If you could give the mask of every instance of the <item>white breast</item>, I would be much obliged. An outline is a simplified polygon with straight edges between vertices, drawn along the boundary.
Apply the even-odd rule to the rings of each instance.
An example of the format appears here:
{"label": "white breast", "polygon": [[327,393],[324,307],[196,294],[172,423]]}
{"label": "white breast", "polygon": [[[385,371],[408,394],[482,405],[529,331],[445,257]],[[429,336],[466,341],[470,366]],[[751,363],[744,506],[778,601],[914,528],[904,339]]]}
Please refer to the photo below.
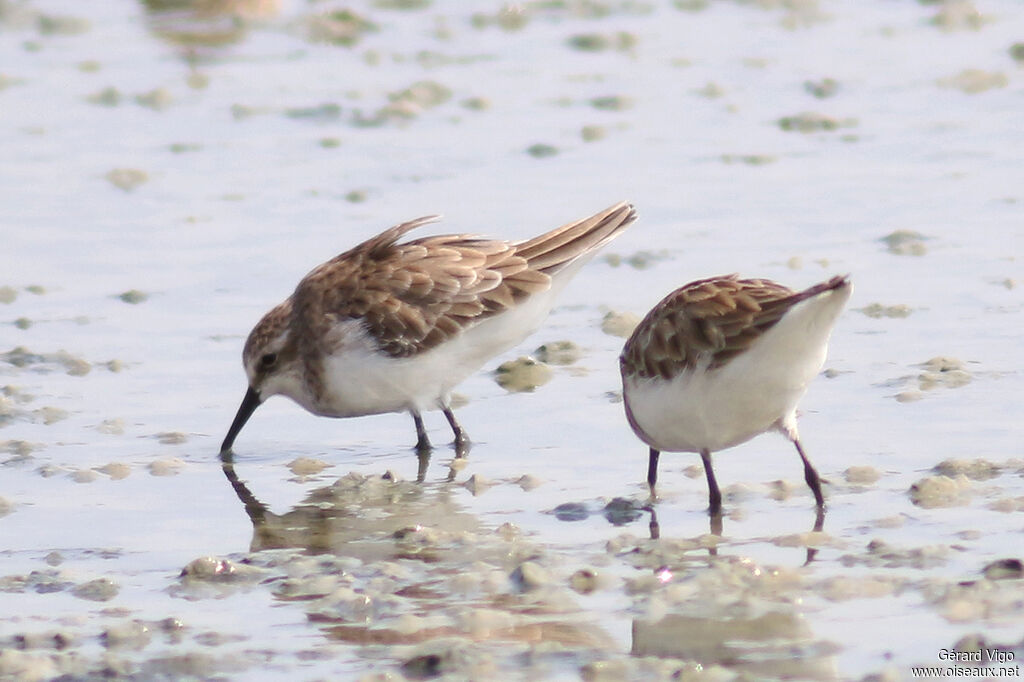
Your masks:
{"label": "white breast", "polygon": [[435,409],[448,401],[450,392],[455,386],[495,356],[518,344],[541,325],[550,310],[556,291],[537,293],[510,310],[476,324],[457,336],[430,350],[412,357],[396,359],[379,352],[358,320],[347,320],[339,323],[332,336],[345,339],[337,351],[326,359],[324,364],[326,389],[324,398],[312,411],[324,416],[347,417],[398,411]]}
{"label": "white breast", "polygon": [[716,451],[737,445],[771,428],[778,422],[792,421],[799,400],[824,362],[831,330],[850,293],[849,287],[825,293],[796,305],[772,328],[740,355],[723,367],[709,371],[700,367],[682,373],[672,380],[625,377],[624,396],[642,438],[654,449],[683,452]]}

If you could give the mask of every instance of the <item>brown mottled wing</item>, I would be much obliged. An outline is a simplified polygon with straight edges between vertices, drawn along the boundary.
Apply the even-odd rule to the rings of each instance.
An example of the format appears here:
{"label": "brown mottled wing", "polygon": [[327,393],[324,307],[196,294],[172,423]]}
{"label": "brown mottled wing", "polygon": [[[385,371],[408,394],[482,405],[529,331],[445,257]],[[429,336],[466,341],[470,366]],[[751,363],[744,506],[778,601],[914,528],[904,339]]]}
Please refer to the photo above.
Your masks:
{"label": "brown mottled wing", "polygon": [[624,373],[647,378],[659,377],[669,379],[704,362],[711,369],[725,365],[733,358],[748,349],[753,342],[780,320],[789,309],[801,301],[842,285],[844,278],[838,277],[798,293],[769,280],[741,279],[735,274],[692,282],[675,291],[655,306],[641,322],[625,345],[620,361]]}
{"label": "brown mottled wing", "polygon": [[[302,325],[331,325],[340,319],[362,319],[382,351],[393,357],[408,357],[434,347],[475,323],[510,307],[530,294],[547,289],[551,284],[549,275],[529,269],[526,259],[516,254],[514,246],[505,242],[464,235],[433,236],[400,244],[395,243],[402,234],[434,219],[422,218],[395,227],[318,267],[301,282],[293,295],[296,311],[292,323]],[[300,330],[306,334],[314,330]]]}

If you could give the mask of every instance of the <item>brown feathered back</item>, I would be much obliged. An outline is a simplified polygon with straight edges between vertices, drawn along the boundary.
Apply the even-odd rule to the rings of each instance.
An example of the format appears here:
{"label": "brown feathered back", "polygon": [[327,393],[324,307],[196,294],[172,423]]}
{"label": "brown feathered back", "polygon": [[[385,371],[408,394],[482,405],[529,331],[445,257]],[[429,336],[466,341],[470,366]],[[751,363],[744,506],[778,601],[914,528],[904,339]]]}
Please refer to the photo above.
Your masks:
{"label": "brown feathered back", "polygon": [[752,343],[773,326],[794,306],[802,301],[846,284],[846,278],[839,276],[798,293],[773,281],[761,279],[741,279],[734,274],[695,281],[671,293],[654,307],[641,322],[626,343],[620,359],[623,374],[648,378],[658,377],[668,380],[705,361],[709,370],[722,366],[749,348]]}
{"label": "brown feathered back", "polygon": [[512,243],[469,235],[446,235],[426,237],[399,244],[398,239],[411,230],[438,219],[433,215],[397,225],[314,269],[300,282],[292,296],[291,332],[305,344],[328,338],[325,329],[344,319],[361,319],[381,350],[393,357],[407,357],[431,349],[474,324],[514,306],[528,296],[551,288],[552,277],[567,265],[608,240],[636,218],[631,205],[621,203],[587,219],[569,224],[525,242]]}

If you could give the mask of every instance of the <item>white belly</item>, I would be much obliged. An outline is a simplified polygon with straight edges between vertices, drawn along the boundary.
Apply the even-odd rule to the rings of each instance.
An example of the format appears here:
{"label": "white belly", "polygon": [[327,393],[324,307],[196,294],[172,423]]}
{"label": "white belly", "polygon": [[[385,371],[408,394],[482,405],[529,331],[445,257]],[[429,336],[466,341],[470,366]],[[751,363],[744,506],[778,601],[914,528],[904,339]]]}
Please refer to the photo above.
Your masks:
{"label": "white belly", "polygon": [[[392,358],[376,351],[365,334],[360,342],[348,345],[338,353],[327,358],[324,364],[326,389],[320,403],[307,409],[324,416],[349,417],[414,409],[421,411],[447,404],[451,390],[490,359],[518,344],[540,326],[550,310],[556,291],[551,290],[532,296],[510,310],[480,322],[459,335],[426,352],[407,358]],[[348,321],[342,324],[352,325],[357,323]]]}
{"label": "white belly", "polygon": [[684,372],[671,380],[625,377],[624,396],[640,437],[653,448],[665,451],[698,452],[705,449],[712,452],[738,445],[779,424],[794,424],[796,405],[824,362],[831,329],[849,295],[849,288],[820,296],[797,305],[747,350],[720,368],[708,371],[701,368]]}

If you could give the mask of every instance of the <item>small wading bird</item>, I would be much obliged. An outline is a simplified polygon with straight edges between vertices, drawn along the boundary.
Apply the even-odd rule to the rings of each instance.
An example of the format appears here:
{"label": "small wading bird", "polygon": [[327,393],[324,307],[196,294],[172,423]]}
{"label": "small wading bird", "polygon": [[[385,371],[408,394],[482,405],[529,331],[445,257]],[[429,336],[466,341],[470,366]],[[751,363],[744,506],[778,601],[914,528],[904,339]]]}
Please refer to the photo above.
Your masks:
{"label": "small wading bird", "polygon": [[697,452],[701,456],[709,490],[709,511],[713,516],[721,513],[721,496],[712,467],[711,452],[733,447],[769,430],[779,431],[794,444],[804,466],[805,479],[820,510],[824,504],[819,477],[800,444],[796,420],[796,405],[823,364],[831,331],[853,288],[847,276],[839,276],[797,293],[770,280],[744,279],[731,275],[695,281],[669,294],[648,313],[625,344],[620,360],[626,416],[636,435],[650,447],[647,481],[654,496],[660,451]]}
{"label": "small wading bird", "polygon": [[433,215],[400,224],[315,268],[303,278],[289,298],[269,311],[250,333],[242,354],[249,387],[221,447],[222,456],[229,453],[236,437],[257,407],[270,396],[284,394],[314,415],[341,418],[407,410],[412,415],[417,433],[417,450],[425,455],[431,448],[420,412],[440,408],[454,433],[457,454],[464,454],[470,441],[450,408],[450,390],[492,357],[518,344],[541,325],[561,289],[592,256],[636,219],[634,208],[624,201],[586,219],[573,222],[529,240],[508,242],[467,235],[430,236],[398,244],[406,232],[439,219]]}

